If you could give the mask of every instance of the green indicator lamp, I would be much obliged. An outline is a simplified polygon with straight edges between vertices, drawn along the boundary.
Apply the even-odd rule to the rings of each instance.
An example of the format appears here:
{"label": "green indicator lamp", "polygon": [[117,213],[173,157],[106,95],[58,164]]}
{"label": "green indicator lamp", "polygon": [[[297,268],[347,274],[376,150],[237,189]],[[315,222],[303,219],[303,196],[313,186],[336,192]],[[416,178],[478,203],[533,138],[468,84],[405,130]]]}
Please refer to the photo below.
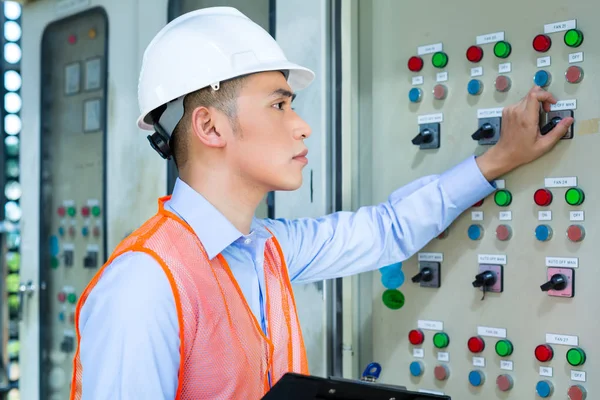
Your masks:
{"label": "green indicator lamp", "polygon": [[583,40],[584,39],[583,34],[580,30],[576,29],[570,29],[565,33],[564,38],[564,43],[568,46],[572,48],[574,48],[578,47],[582,44]]}
{"label": "green indicator lamp", "polygon": [[440,332],[439,332],[434,335],[433,340],[434,346],[439,349],[442,349],[448,347],[449,343],[449,337],[446,333]]}
{"label": "green indicator lamp", "polygon": [[509,191],[505,189],[501,189],[496,192],[494,196],[494,200],[497,205],[501,207],[505,207],[511,204],[512,200],[512,195]]}
{"label": "green indicator lamp", "polygon": [[434,67],[439,68],[444,68],[448,63],[448,56],[446,53],[442,52],[437,52],[433,55],[432,59],[432,63]]}
{"label": "green indicator lamp", "polygon": [[511,44],[505,41],[498,41],[494,46],[494,53],[496,57],[501,58],[507,58],[511,53],[512,49]]}
{"label": "green indicator lamp", "polygon": [[567,360],[570,365],[575,367],[580,366],[584,364],[586,360],[586,355],[584,351],[582,349],[578,348],[573,348],[568,351],[566,356]]}
{"label": "green indicator lamp", "polygon": [[496,343],[495,349],[497,354],[501,357],[505,357],[510,356],[513,352],[513,346],[511,342],[507,340],[501,340]]}
{"label": "green indicator lamp", "polygon": [[584,193],[581,189],[577,188],[571,188],[566,191],[565,195],[565,199],[568,204],[572,206],[576,206],[581,205],[584,201],[585,197]]}

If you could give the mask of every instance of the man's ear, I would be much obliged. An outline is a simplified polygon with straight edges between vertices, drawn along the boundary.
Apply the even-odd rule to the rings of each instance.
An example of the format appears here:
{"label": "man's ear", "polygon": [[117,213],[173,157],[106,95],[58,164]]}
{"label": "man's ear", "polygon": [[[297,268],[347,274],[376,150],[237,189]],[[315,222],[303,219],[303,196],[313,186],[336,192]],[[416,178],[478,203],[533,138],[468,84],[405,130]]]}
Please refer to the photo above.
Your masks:
{"label": "man's ear", "polygon": [[193,134],[200,140],[203,145],[216,148],[225,146],[226,142],[226,138],[218,132],[217,126],[218,124],[219,116],[216,110],[202,106],[194,109],[191,118],[191,126]]}

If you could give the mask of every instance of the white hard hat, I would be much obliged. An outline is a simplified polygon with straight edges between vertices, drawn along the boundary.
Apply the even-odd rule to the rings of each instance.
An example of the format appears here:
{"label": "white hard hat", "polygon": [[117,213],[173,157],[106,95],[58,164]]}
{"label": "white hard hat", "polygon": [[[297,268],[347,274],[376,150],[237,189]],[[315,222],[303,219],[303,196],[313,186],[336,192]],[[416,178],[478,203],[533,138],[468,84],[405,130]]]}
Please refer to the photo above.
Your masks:
{"label": "white hard hat", "polygon": [[264,71],[282,71],[286,74],[289,84],[294,91],[302,89],[309,85],[315,77],[311,70],[289,62],[282,50],[271,35],[236,9],[229,7],[212,7],[189,12],[172,21],[157,34],[145,50],[138,85],[138,101],[141,114],[137,122],[140,128],[146,130],[155,130],[154,122],[150,117],[150,112],[174,100],[179,99],[178,112],[166,118],[171,120],[163,128],[169,137],[183,113],[181,100],[187,94],[208,86],[218,89],[220,82],[244,75]]}

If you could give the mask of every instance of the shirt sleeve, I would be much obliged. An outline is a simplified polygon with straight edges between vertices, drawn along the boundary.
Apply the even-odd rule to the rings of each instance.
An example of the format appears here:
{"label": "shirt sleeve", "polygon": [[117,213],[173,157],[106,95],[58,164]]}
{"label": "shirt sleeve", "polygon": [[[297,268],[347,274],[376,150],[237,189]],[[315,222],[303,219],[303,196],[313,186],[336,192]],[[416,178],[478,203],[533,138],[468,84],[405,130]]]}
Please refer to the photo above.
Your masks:
{"label": "shirt sleeve", "polygon": [[486,180],[472,156],[460,164],[440,175],[426,177],[415,181],[393,192],[386,202],[373,206],[362,207],[355,212],[338,212],[319,218],[310,218],[265,220],[265,224],[273,233],[280,243],[288,268],[290,279],[295,283],[304,283],[347,276],[376,269],[408,259],[441,233],[461,214],[473,205],[495,191],[495,186]]}
{"label": "shirt sleeve", "polygon": [[80,315],[80,357],[83,375],[82,386],[82,400],[99,400],[142,399],[171,400],[175,398],[178,380],[179,360],[179,328],[174,297],[167,277],[159,264],[149,255],[139,252],[128,252],[115,259],[105,270],[83,306]]}

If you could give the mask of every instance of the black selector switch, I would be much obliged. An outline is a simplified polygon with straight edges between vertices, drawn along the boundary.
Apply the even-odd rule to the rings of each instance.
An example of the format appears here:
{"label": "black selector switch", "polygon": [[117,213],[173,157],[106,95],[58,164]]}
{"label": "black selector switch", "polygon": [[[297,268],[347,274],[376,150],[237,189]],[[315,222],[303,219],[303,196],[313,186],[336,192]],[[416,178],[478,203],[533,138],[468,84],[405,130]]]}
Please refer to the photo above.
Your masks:
{"label": "black selector switch", "polygon": [[568,283],[565,275],[561,274],[554,274],[549,281],[540,286],[541,290],[545,292],[552,290],[560,291],[566,289]]}
{"label": "black selector switch", "polygon": [[475,279],[472,283],[473,287],[478,288],[487,288],[491,287],[495,285],[497,280],[497,277],[495,273],[491,271],[484,271],[476,275]]}
{"label": "black selector switch", "polygon": [[98,252],[94,251],[88,251],[88,252],[84,258],[84,267],[87,268],[96,268],[98,265]]}
{"label": "black selector switch", "polygon": [[485,123],[481,125],[481,126],[476,132],[471,135],[472,139],[478,141],[482,139],[490,139],[494,137],[495,131],[493,126],[489,123]]}
{"label": "black selector switch", "polygon": [[419,134],[412,139],[412,143],[415,145],[428,144],[432,142],[433,140],[433,132],[429,129],[423,129]]}
{"label": "black selector switch", "polygon": [[415,283],[426,282],[430,282],[433,278],[433,272],[431,268],[427,267],[424,267],[418,274],[413,277],[412,278],[412,282]]}
{"label": "black selector switch", "polygon": [[419,273],[412,277],[412,283],[419,283],[419,287],[430,288],[440,288],[441,282],[441,262],[425,261],[420,261],[419,264]]}
{"label": "black selector switch", "polygon": [[440,147],[440,123],[428,123],[419,125],[419,134],[415,136],[412,140],[412,144],[418,146],[421,150],[430,149],[436,149]]}
{"label": "black selector switch", "polygon": [[549,122],[540,128],[540,131],[542,135],[546,135],[547,134],[555,128],[556,126],[562,119],[562,118],[557,116],[552,118]]}

